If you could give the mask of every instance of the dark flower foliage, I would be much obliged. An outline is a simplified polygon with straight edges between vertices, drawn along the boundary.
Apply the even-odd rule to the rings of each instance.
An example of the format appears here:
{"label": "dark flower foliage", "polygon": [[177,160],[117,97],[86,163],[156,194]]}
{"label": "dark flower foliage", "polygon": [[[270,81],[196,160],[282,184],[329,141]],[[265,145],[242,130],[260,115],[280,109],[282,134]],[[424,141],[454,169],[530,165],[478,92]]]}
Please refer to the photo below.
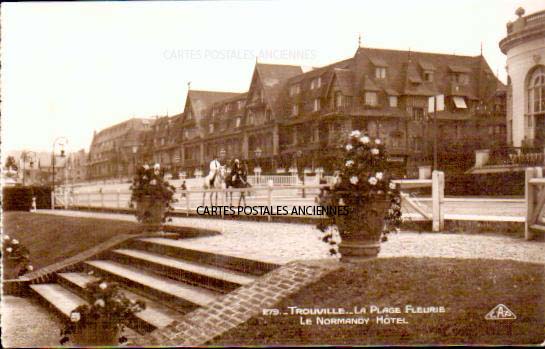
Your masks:
{"label": "dark flower foliage", "polygon": [[[176,189],[168,181],[164,180],[164,169],[160,169],[157,164],[153,169],[146,164],[138,169],[130,187],[131,191],[131,203],[135,203],[142,202],[145,198],[149,198],[154,203],[163,205],[166,209],[162,221],[166,222],[169,213],[173,211],[172,203],[176,202],[174,195]],[[139,222],[147,223],[151,216],[149,211],[142,211],[137,210],[135,213]]]}
{"label": "dark flower foliage", "polygon": [[23,275],[28,272],[33,271],[33,267],[30,263],[30,253],[28,249],[16,239],[11,239],[8,235],[4,235],[2,241],[2,252],[3,258],[7,261],[11,262],[18,265],[17,275],[12,275],[18,277]]}
{"label": "dark flower foliage", "polygon": [[[70,320],[61,331],[61,336],[60,343],[63,344],[69,341],[69,336],[79,331],[88,326],[95,325],[105,330],[112,329],[118,329],[120,334],[124,327],[133,315],[145,309],[147,304],[140,300],[132,300],[126,297],[122,289],[118,283],[112,282],[100,278],[91,282],[86,285],[86,290],[90,296],[89,299],[89,305],[80,305],[71,312]],[[125,342],[126,338],[122,336],[117,340],[121,343]]]}
{"label": "dark flower foliage", "polygon": [[[342,155],[338,159],[336,166],[339,170],[336,175],[335,182],[329,187],[322,189],[318,201],[323,206],[348,206],[351,212],[371,209],[373,203],[386,200],[389,207],[384,218],[385,222],[381,240],[385,242],[387,234],[398,229],[401,223],[401,199],[399,189],[391,180],[388,172],[389,168],[385,147],[379,139],[373,139],[358,131],[352,131],[347,142],[338,146],[342,148]],[[331,244],[333,237],[328,228],[336,224],[336,216],[331,215],[318,223],[318,229],[324,232],[323,241]],[[356,225],[360,222],[352,222]]]}

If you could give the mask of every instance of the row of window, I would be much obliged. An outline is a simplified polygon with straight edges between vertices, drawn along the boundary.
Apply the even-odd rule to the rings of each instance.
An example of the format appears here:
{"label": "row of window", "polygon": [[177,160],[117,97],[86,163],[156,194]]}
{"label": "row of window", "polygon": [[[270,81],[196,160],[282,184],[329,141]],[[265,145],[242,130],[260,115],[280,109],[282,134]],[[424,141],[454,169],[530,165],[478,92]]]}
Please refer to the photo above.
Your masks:
{"label": "row of window", "polygon": [[[340,91],[335,94],[335,107],[339,109],[340,108],[345,107],[349,105],[352,97],[342,95]],[[365,92],[364,97],[364,101],[365,105],[370,106],[378,106],[378,92]],[[312,111],[316,112],[320,111],[322,107],[321,98],[315,98],[312,103]],[[388,102],[390,107],[398,107],[398,97],[393,95],[388,97]],[[292,115],[295,116],[299,115],[300,111],[299,104],[292,104]]]}
{"label": "row of window", "polygon": [[227,103],[221,107],[214,107],[212,110],[212,115],[213,117],[220,114],[221,113],[227,113],[233,110],[237,110],[238,111],[243,109],[245,105],[245,101],[244,100],[240,100],[235,102],[229,103]]}
{"label": "row of window", "polygon": [[[322,81],[321,77],[316,77],[311,80],[310,86],[310,90],[314,90],[320,88],[322,85]],[[289,94],[290,96],[294,96],[300,94],[301,92],[301,88],[300,83],[298,83],[291,86],[290,85]]]}
{"label": "row of window", "polygon": [[[455,73],[451,75],[451,81],[457,83],[461,85],[467,85],[469,82],[469,75],[465,73]],[[375,79],[380,80],[386,79],[387,75],[387,67],[375,67]],[[301,90],[300,83],[298,83],[291,86],[289,90],[289,95],[292,96],[300,94]],[[311,80],[310,90],[313,90],[321,87],[322,84],[321,77],[318,77]],[[428,82],[432,82],[434,78],[434,74],[433,70],[424,70],[423,74],[424,76],[424,81]]]}

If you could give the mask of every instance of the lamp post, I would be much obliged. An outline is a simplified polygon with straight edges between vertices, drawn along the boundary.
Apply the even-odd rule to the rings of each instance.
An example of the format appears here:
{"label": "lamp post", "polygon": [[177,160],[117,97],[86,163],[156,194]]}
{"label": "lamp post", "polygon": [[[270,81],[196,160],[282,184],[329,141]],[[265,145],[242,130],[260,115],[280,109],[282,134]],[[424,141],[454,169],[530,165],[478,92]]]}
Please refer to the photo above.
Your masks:
{"label": "lamp post", "polygon": [[136,155],[138,151],[138,147],[137,145],[133,145],[132,147],[133,161],[133,175],[137,174],[136,173]]}
{"label": "lamp post", "polygon": [[260,166],[259,159],[261,157],[262,153],[262,149],[259,147],[257,147],[254,152],[256,160],[256,166],[254,169],[254,173],[257,174],[258,179],[258,183],[259,181],[262,170]]}
{"label": "lamp post", "polygon": [[[303,167],[302,174],[302,182],[303,186],[302,193],[302,198],[304,198],[306,197],[305,192],[304,185],[305,187],[305,176],[304,169]],[[299,159],[302,157],[303,153],[300,149],[296,153],[296,169],[298,169]]]}
{"label": "lamp post", "polygon": [[56,157],[55,152],[55,146],[60,144],[61,148],[60,157],[63,158],[65,157],[65,152],[64,147],[67,143],[68,145],[68,140],[64,137],[57,137],[53,143],[52,150],[52,204],[51,202],[53,211],[55,208],[55,161]]}

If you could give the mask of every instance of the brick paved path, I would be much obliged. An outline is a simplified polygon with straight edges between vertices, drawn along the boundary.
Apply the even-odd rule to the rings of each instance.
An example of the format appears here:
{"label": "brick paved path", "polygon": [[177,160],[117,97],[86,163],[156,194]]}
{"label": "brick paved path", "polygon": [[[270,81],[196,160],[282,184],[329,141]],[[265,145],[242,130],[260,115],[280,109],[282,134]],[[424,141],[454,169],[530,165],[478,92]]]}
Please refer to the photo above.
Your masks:
{"label": "brick paved path", "polygon": [[[304,224],[255,222],[197,218],[174,217],[172,225],[211,229],[219,231],[222,235],[184,240],[179,242],[188,246],[219,253],[282,264],[295,260],[328,258],[328,248],[319,238],[320,234],[312,225]],[[382,244],[381,257],[396,257],[400,256],[505,259],[510,259],[545,264],[545,242],[526,241],[522,239],[499,236],[440,233],[418,233],[405,231],[398,234],[392,234],[387,242]],[[57,211],[43,210],[38,212],[83,217],[89,217],[135,221],[134,216],[126,214],[102,213],[56,210]]]}

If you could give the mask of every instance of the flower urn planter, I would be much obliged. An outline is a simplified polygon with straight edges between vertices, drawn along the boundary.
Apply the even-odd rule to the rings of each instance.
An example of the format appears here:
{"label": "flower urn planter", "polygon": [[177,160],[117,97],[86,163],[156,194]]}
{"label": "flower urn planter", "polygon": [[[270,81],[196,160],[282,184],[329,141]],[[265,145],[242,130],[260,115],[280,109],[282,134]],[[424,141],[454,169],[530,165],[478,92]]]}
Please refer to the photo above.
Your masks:
{"label": "flower urn planter", "polygon": [[381,237],[384,225],[384,219],[390,204],[390,200],[377,200],[371,203],[352,207],[348,215],[336,217],[336,224],[339,230],[342,240],[338,247],[341,254],[341,261],[346,262],[354,262],[363,261],[378,256],[380,249]]}
{"label": "flower urn planter", "polygon": [[13,258],[5,256],[3,258],[3,279],[5,280],[16,279],[18,278],[21,271],[24,267],[24,260],[21,258]]}
{"label": "flower urn planter", "polygon": [[71,336],[71,342],[76,346],[80,347],[103,346],[115,346],[119,344],[119,340],[120,332],[117,326],[113,326],[106,322],[93,322],[77,329]]}
{"label": "flower urn planter", "polygon": [[150,196],[145,196],[137,202],[137,212],[138,216],[142,218],[141,222],[144,226],[144,230],[147,232],[156,232],[161,230],[164,215],[166,208],[164,204],[154,199]]}

